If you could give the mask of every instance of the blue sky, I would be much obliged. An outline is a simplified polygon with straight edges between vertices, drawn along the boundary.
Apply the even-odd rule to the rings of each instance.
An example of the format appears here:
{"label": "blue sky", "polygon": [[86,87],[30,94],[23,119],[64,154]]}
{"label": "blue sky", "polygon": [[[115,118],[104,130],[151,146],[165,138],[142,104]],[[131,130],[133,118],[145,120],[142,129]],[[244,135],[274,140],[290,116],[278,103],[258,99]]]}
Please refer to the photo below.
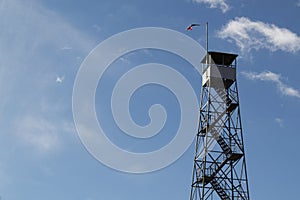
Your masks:
{"label": "blue sky", "polygon": [[[209,49],[239,54],[238,61],[238,82],[245,143],[251,199],[297,199],[300,162],[299,152],[300,88],[299,70],[300,56],[300,1],[296,0],[235,1],[231,0],[204,0],[126,1],[116,0],[110,1],[32,0],[0,0],[0,178],[0,195],[3,200],[32,199],[77,199],[84,200],[107,199],[189,199],[192,172],[194,145],[190,146],[183,156],[171,165],[161,170],[145,174],[130,174],[117,171],[107,167],[95,159],[85,148],[81,142],[75,129],[72,112],[72,91],[76,75],[84,59],[96,45],[113,35],[130,29],[149,26],[169,28],[186,34],[205,46],[205,28],[202,26],[186,33],[185,28],[192,23],[209,24]],[[110,90],[119,77],[136,65],[149,62],[160,62],[171,66],[187,77],[195,91],[199,93],[201,80],[194,69],[183,60],[173,55],[160,51],[148,50],[126,55],[114,62],[97,88],[96,101],[97,115],[107,133],[107,137],[124,149],[135,152],[143,152],[152,151],[163,146],[174,136],[180,120],[177,100],[169,90],[156,85],[142,87],[133,95],[130,105],[132,118],[140,125],[146,125],[150,122],[147,113],[150,106],[157,103],[163,104],[168,115],[163,132],[147,141],[126,136],[118,128],[113,120],[109,106]]]}

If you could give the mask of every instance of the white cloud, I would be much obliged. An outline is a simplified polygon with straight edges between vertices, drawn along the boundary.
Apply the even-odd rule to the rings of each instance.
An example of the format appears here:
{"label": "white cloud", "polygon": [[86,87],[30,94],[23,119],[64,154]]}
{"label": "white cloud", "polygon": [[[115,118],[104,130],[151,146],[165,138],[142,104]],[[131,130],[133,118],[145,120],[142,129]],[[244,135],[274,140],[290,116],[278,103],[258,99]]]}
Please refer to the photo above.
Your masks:
{"label": "white cloud", "polygon": [[295,4],[299,7],[300,7],[300,0],[298,0],[299,1]]}
{"label": "white cloud", "polygon": [[56,79],[57,84],[58,83],[62,83],[64,80],[64,76],[57,76]]}
{"label": "white cloud", "polygon": [[0,55],[0,59],[3,64],[3,66],[9,68],[10,72],[12,67],[19,68],[27,64],[31,67],[33,67],[32,63],[43,63],[43,66],[47,65],[48,66],[55,65],[59,61],[53,57],[57,54],[57,49],[66,50],[72,50],[75,59],[79,55],[85,55],[92,49],[96,42],[91,37],[75,27],[71,23],[67,21],[58,14],[44,7],[37,1],[30,1],[26,2],[19,0],[11,0],[9,1],[5,1],[0,9],[0,24],[1,28],[0,33],[0,51],[2,52]]}
{"label": "white cloud", "polygon": [[[15,101],[23,99],[24,96],[33,96],[37,94],[41,98],[50,95],[49,90],[44,89],[54,83],[53,78],[57,74],[61,73],[63,69],[56,66],[73,66],[78,63],[77,57],[84,57],[95,46],[96,40],[88,35],[83,31],[75,27],[58,14],[49,9],[45,8],[39,1],[32,0],[28,1],[16,0],[11,0],[7,1],[2,1],[0,8],[0,53],[0,60],[1,64],[0,71],[0,97],[0,111],[9,105],[12,100]],[[57,50],[66,50],[72,48],[72,51],[66,56],[63,52]],[[77,70],[74,68],[62,73],[71,73],[70,70]],[[23,92],[15,92],[21,90]]]}
{"label": "white cloud", "polygon": [[[18,43],[20,50],[23,53],[40,48],[60,46],[61,49],[69,49],[71,48],[84,53],[90,50],[93,46],[92,42],[89,37],[79,30],[74,27],[67,21],[54,12],[43,7],[34,1],[30,1],[30,3],[17,0],[12,0],[10,1],[6,1],[2,13],[0,25],[6,29],[1,31],[3,35],[8,42]],[[61,44],[70,44],[61,48]],[[27,10],[30,9],[30,12]],[[23,41],[24,39],[28,40]],[[72,45],[72,47],[68,46]]]}
{"label": "white cloud", "polygon": [[202,3],[209,4],[210,8],[217,8],[221,9],[223,13],[227,12],[229,10],[229,6],[226,2],[225,0],[191,0],[194,2],[198,3]]}
{"label": "white cloud", "polygon": [[118,58],[122,61],[120,62],[123,62],[124,64],[128,64],[126,65],[130,64],[130,60],[126,57],[123,56],[123,57]]}
{"label": "white cloud", "polygon": [[63,122],[55,122],[40,116],[36,116],[29,114],[21,117],[16,120],[15,125],[17,138],[21,140],[24,145],[29,146],[39,153],[55,152],[61,149],[63,141],[63,134],[75,133],[74,126],[71,126],[71,123]]}
{"label": "white cloud", "polygon": [[98,24],[94,24],[92,27],[97,31],[95,32],[101,32],[102,30],[102,29]]}
{"label": "white cloud", "polygon": [[279,118],[275,118],[275,122],[279,124],[280,127],[283,127],[283,119]]}
{"label": "white cloud", "polygon": [[271,51],[275,51],[280,50],[288,52],[296,52],[300,50],[300,37],[295,33],[285,28],[280,28],[272,24],[265,23],[260,21],[252,21],[249,19],[244,17],[240,17],[230,21],[218,32],[218,36],[224,39],[228,39],[229,41],[233,41],[240,47],[242,51],[249,51],[252,49],[267,49]]}
{"label": "white cloud", "polygon": [[[63,133],[70,132],[72,127],[70,122],[66,123],[68,117],[65,113],[70,112],[69,99],[71,90],[67,89],[66,91],[53,86],[55,81],[59,83],[64,81],[64,77],[60,76],[56,77],[56,74],[74,73],[75,67],[66,69],[57,66],[72,66],[78,62],[77,57],[83,57],[91,50],[96,43],[96,40],[81,30],[52,10],[45,8],[41,2],[34,0],[27,1],[17,0],[11,0],[0,3],[0,53],[0,95],[2,98],[0,99],[1,123],[0,132],[7,133],[13,132],[19,143],[26,146],[29,150],[33,149],[37,152],[50,152],[54,150],[59,149],[63,146]],[[65,50],[72,48],[67,57],[61,50]],[[26,113],[35,113],[34,115]]]}
{"label": "white cloud", "polygon": [[285,96],[290,96],[300,98],[300,92],[297,90],[284,84],[281,82],[279,82],[278,85],[278,87],[282,94],[287,95]]}
{"label": "white cloud", "polygon": [[72,50],[72,47],[68,46],[65,46],[60,49],[62,50]]}
{"label": "white cloud", "polygon": [[299,98],[300,98],[300,91],[293,88],[285,84],[281,79],[281,75],[279,74],[274,73],[270,71],[265,71],[260,73],[250,72],[242,72],[242,74],[251,80],[253,80],[268,81],[276,83],[276,85],[278,89],[283,95],[288,96]]}
{"label": "white cloud", "polygon": [[58,149],[60,146],[60,142],[58,136],[58,131],[54,125],[50,122],[40,117],[36,117],[29,115],[28,116],[24,116],[22,119],[18,120],[17,127],[17,133],[19,137],[20,138],[27,144],[31,145],[32,146],[36,149],[42,152],[51,151]]}
{"label": "white cloud", "polygon": [[280,80],[280,75],[269,71],[265,71],[260,73],[248,72],[240,72],[248,78],[252,80],[256,80],[267,81],[279,82]]}

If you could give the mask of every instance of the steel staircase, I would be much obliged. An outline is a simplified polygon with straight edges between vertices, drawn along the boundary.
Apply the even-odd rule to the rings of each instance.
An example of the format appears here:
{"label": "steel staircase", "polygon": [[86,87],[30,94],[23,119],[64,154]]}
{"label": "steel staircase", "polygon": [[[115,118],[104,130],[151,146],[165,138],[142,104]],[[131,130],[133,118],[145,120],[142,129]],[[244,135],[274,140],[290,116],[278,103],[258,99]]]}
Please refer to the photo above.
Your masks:
{"label": "steel staircase", "polygon": [[[229,161],[235,161],[241,158],[244,155],[241,153],[234,153],[231,148],[226,141],[219,132],[220,132],[217,127],[221,127],[222,123],[222,118],[227,112],[231,113],[238,105],[237,103],[233,103],[229,97],[225,89],[215,88],[215,91],[222,101],[219,105],[226,105],[225,109],[221,112],[217,113],[215,120],[211,122],[208,126],[204,127],[201,131],[202,134],[210,133],[213,139],[217,141],[223,152],[223,156],[221,155],[213,162],[205,168],[211,173],[207,174],[204,173],[198,180],[198,183],[202,183],[206,184],[210,183],[213,188],[222,200],[230,200],[230,196],[226,193],[224,188],[226,183],[219,183],[215,177]],[[225,157],[222,161],[222,156],[223,158],[225,153]]]}
{"label": "steel staircase", "polygon": [[221,187],[219,183],[218,183],[216,179],[212,179],[210,183],[211,183],[212,186],[222,200],[230,200],[230,198],[228,194],[227,194],[223,188],[224,187]]}
{"label": "steel staircase", "polygon": [[227,156],[230,156],[232,153],[232,151],[228,144],[226,142],[217,131],[213,128],[211,130],[211,134],[213,137],[217,142],[220,146],[221,148]]}

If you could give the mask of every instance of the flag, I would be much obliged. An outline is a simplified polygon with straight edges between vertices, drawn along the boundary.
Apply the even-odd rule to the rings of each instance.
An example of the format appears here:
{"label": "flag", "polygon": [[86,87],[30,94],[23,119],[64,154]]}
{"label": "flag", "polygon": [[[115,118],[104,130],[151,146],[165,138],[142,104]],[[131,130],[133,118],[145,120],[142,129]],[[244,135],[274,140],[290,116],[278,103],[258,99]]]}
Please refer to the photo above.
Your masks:
{"label": "flag", "polygon": [[186,28],[187,31],[192,30],[193,27],[196,26],[200,26],[200,24],[192,24]]}

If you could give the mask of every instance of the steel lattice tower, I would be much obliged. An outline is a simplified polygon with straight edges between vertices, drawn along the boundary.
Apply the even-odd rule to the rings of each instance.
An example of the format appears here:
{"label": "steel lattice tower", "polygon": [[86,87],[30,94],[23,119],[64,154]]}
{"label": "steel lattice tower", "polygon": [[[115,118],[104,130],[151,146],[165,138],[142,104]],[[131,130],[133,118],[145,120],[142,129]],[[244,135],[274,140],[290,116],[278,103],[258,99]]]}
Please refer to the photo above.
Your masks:
{"label": "steel lattice tower", "polygon": [[215,199],[228,200],[249,200],[249,193],[247,176],[245,155],[239,104],[238,90],[236,79],[236,61],[237,55],[219,52],[208,52],[202,61],[202,90],[200,102],[200,110],[199,125],[196,140],[196,145],[190,200],[211,200]]}

